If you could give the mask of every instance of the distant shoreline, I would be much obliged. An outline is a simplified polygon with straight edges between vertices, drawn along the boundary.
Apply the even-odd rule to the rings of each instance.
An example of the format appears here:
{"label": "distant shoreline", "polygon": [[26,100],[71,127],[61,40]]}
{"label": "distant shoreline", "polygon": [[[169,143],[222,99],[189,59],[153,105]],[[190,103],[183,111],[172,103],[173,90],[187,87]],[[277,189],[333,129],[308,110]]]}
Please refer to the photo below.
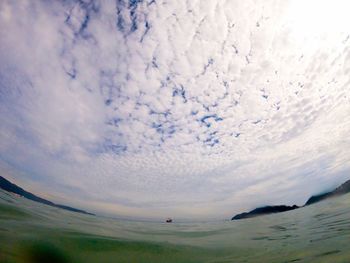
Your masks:
{"label": "distant shoreline", "polygon": [[[283,205],[279,205],[259,207],[254,209],[250,211],[237,214],[230,219],[233,220],[238,220],[256,217],[265,215],[285,212],[297,209],[311,205],[327,199],[346,194],[350,192],[350,179],[332,191],[317,195],[311,196],[306,202],[303,206],[299,206],[295,205],[291,206]],[[73,212],[90,215],[95,215],[95,214],[79,209],[64,205],[55,203],[40,197],[29,192],[20,187],[1,176],[0,177],[0,188],[6,191],[36,202]]]}
{"label": "distant shoreline", "polygon": [[332,191],[317,195],[312,196],[308,199],[304,205],[300,207],[296,205],[291,206],[281,205],[271,206],[259,207],[252,210],[248,212],[244,212],[233,216],[231,220],[239,220],[244,219],[261,216],[269,214],[280,213],[301,208],[327,199],[346,194],[350,192],[350,180],[349,180],[344,183]]}
{"label": "distant shoreline", "polygon": [[14,193],[15,194],[21,197],[40,203],[54,207],[66,210],[73,212],[91,215],[95,215],[95,214],[78,209],[68,206],[54,203],[50,201],[35,195],[27,191],[13,183],[1,176],[0,177],[0,188],[8,192]]}

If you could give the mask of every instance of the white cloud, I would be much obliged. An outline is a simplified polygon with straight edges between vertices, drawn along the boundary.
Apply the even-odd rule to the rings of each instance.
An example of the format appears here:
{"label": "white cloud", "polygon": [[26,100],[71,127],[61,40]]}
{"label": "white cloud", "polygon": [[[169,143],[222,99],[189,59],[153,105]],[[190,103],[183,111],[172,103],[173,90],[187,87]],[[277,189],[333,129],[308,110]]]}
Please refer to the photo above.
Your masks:
{"label": "white cloud", "polygon": [[[0,41],[0,113],[2,121],[0,125],[0,153],[3,173],[7,164],[19,171],[17,177],[28,182],[42,182],[42,192],[52,192],[57,199],[65,197],[80,205],[96,204],[93,209],[104,209],[120,214],[147,216],[165,216],[172,213],[178,213],[185,217],[215,217],[226,216],[245,208],[280,200],[288,203],[299,202],[309,194],[326,189],[325,184],[334,185],[347,177],[350,121],[349,117],[348,38],[350,34],[345,27],[320,27],[304,18],[305,30],[301,34],[294,2],[264,1],[121,1],[54,2],[2,1],[0,5],[0,33],[3,37]],[[24,173],[29,177],[22,179]]]}

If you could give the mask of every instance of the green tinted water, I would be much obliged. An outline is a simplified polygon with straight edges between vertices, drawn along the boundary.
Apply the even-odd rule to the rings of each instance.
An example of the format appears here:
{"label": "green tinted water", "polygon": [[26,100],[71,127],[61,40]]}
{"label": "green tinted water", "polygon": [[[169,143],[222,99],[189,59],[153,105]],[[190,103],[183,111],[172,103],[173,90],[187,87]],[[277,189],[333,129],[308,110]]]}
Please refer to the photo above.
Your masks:
{"label": "green tinted water", "polygon": [[146,222],[133,222],[80,214],[59,209],[40,204],[0,191],[0,262],[24,262],[28,263],[49,262],[156,262],[328,262],[350,262],[350,195],[328,200],[305,208],[278,214],[238,221],[199,223],[176,223],[170,224]]}

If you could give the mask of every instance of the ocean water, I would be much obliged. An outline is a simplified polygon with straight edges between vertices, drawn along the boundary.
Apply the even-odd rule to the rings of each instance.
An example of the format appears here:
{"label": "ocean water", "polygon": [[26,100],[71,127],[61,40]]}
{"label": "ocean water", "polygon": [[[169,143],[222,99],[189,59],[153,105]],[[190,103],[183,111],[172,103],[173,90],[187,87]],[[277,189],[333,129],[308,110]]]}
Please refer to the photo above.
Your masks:
{"label": "ocean water", "polygon": [[0,262],[52,263],[61,262],[96,262],[100,263],[107,262],[168,262],[298,262],[350,262],[350,194],[337,198],[332,199],[304,208],[283,213],[243,220],[200,223],[165,223],[126,221],[75,213],[39,204],[0,190]]}

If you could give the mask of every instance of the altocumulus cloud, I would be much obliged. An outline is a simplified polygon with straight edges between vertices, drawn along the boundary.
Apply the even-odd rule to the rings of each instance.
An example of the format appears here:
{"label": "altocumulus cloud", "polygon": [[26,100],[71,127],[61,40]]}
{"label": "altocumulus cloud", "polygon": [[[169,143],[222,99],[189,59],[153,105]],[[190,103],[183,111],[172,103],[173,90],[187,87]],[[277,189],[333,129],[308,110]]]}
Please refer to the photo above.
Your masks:
{"label": "altocumulus cloud", "polygon": [[87,1],[5,1],[0,2],[0,164],[1,172],[55,199],[82,206],[91,210],[120,215],[151,217],[175,216],[190,218],[222,218],[240,210],[273,203],[301,204],[309,195],[340,183],[349,176],[350,122],[349,80],[350,62],[350,30],[345,27],[347,20],[342,1],[323,1],[306,5],[299,1],[221,1],[217,0],[179,1],[143,0]]}

